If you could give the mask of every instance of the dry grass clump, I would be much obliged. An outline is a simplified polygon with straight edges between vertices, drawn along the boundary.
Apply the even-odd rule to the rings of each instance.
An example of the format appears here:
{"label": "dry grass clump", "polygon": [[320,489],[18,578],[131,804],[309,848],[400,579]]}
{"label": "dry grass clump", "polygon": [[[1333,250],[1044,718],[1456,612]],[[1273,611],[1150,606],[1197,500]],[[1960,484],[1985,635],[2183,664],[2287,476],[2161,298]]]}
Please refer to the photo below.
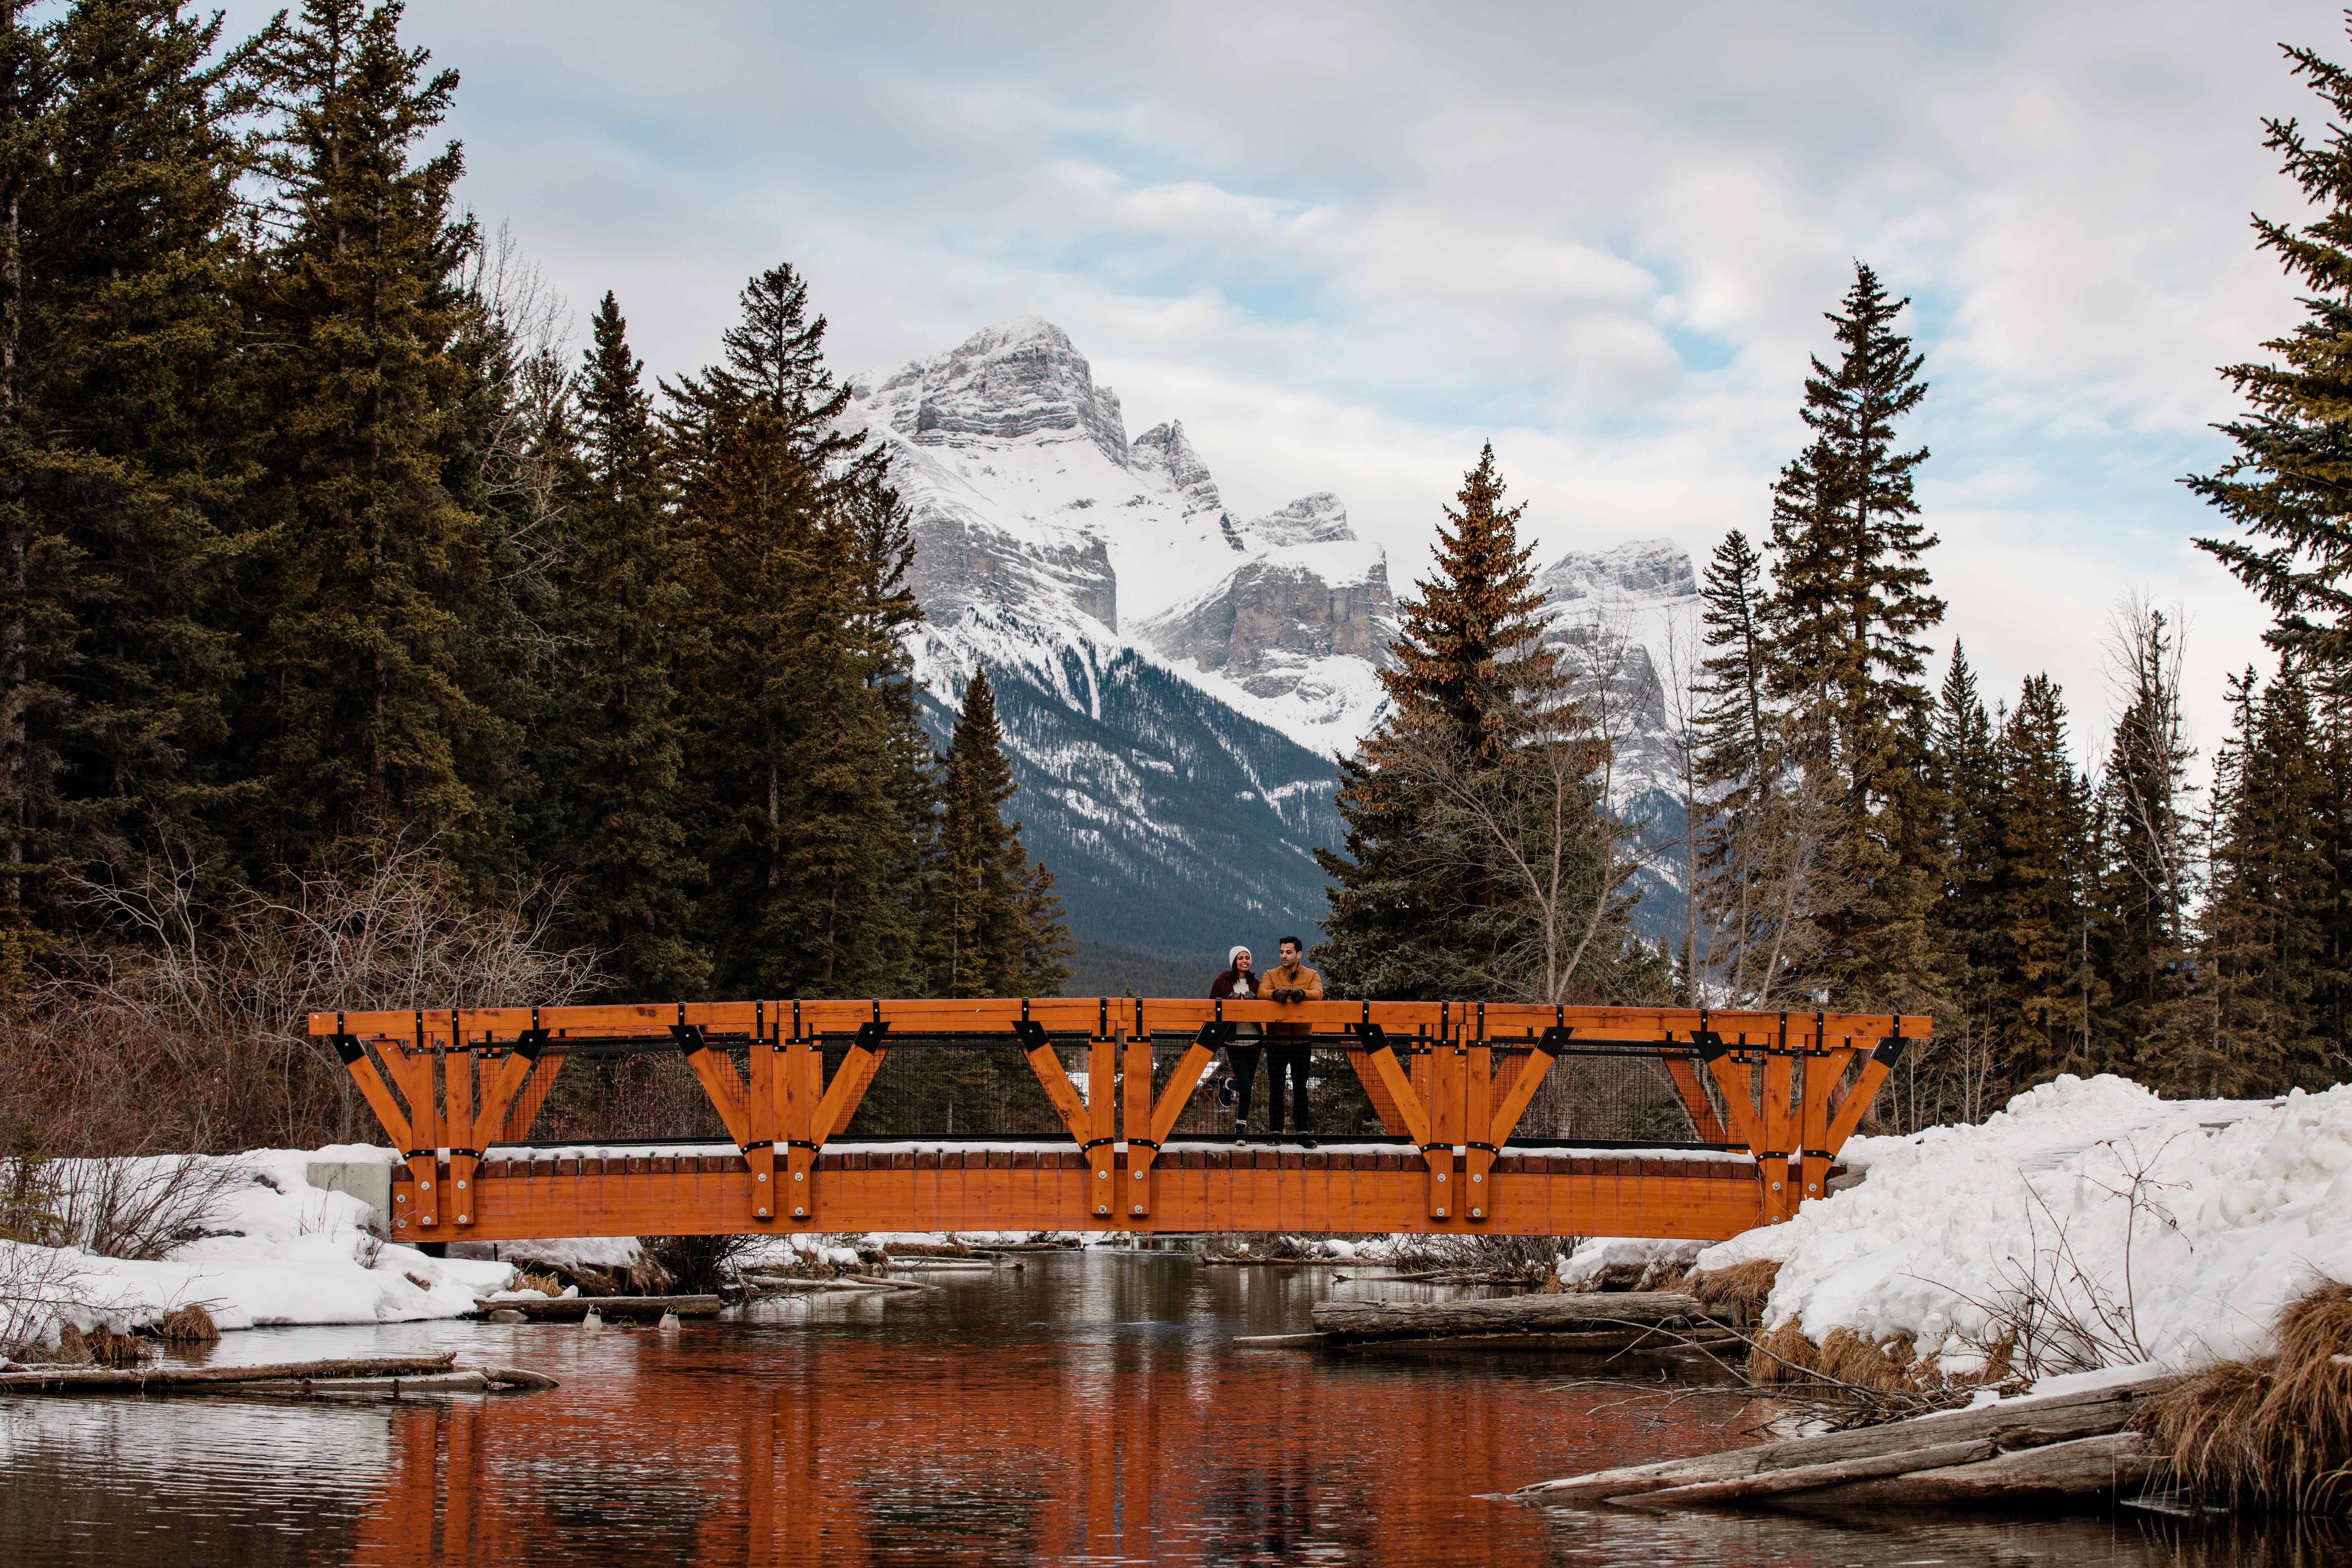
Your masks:
{"label": "dry grass clump", "polygon": [[188,1303],[165,1315],[157,1325],[157,1337],[168,1343],[212,1343],[220,1340],[221,1332],[208,1310],[200,1303]]}
{"label": "dry grass clump", "polygon": [[1781,1267],[1777,1260],[1753,1259],[1710,1272],[1690,1274],[1681,1287],[1704,1304],[1731,1308],[1741,1322],[1757,1322]]}
{"label": "dry grass clump", "polygon": [[2138,1421],[2157,1448],[2169,1458],[2176,1477],[2209,1502],[2308,1513],[2342,1513],[2352,1504],[2352,1286],[2329,1280],[2283,1309],[2276,1326],[2277,1355],[2219,1363],[2154,1399]]}
{"label": "dry grass clump", "polygon": [[84,1337],[90,1358],[99,1364],[117,1368],[132,1367],[152,1355],[152,1348],[130,1334],[118,1332],[102,1322]]}
{"label": "dry grass clump", "polygon": [[555,1272],[533,1272],[519,1270],[513,1288],[520,1290],[537,1290],[549,1297],[560,1297],[566,1287]]}
{"label": "dry grass clump", "polygon": [[1752,1340],[1745,1371],[1750,1383],[1765,1386],[1816,1381],[1820,1370],[1819,1350],[1804,1333],[1797,1320],[1793,1320]]}

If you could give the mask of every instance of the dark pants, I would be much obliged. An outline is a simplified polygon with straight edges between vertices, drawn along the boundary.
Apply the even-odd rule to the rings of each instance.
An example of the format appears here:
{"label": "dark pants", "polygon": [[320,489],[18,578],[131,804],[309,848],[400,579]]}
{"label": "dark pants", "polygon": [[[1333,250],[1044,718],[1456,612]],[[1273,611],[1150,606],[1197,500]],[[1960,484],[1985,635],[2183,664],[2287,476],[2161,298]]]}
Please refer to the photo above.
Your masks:
{"label": "dark pants", "polygon": [[1244,1121],[1249,1119],[1253,1090],[1262,1052],[1266,1056],[1270,1078],[1269,1131],[1283,1131],[1285,1076],[1290,1083],[1293,1130],[1303,1132],[1308,1131],[1308,1068],[1313,1047],[1306,1042],[1287,1043],[1274,1041],[1226,1047],[1226,1053],[1237,1096],[1236,1115]]}

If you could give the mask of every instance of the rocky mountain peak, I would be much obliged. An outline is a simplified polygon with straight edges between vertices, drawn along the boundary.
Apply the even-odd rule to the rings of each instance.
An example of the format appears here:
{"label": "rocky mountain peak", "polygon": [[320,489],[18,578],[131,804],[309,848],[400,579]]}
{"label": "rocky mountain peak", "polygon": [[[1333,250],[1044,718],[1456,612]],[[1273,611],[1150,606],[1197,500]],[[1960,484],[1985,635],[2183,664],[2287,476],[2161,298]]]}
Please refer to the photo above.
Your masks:
{"label": "rocky mountain peak", "polygon": [[1324,490],[1302,497],[1246,524],[1246,532],[1266,544],[1278,548],[1306,543],[1355,540],[1344,506],[1337,495]]}
{"label": "rocky mountain peak", "polygon": [[1170,420],[1138,436],[1130,445],[1129,465],[1138,475],[1156,475],[1179,499],[1186,520],[1203,516],[1216,521],[1228,544],[1237,552],[1244,549],[1235,522],[1225,510],[1221,496],[1205,463],[1187,439],[1180,421]]}
{"label": "rocky mountain peak", "polygon": [[1601,552],[1569,552],[1540,574],[1537,584],[1550,602],[1559,605],[1584,599],[1648,601],[1686,598],[1697,593],[1691,556],[1668,539],[1631,541]]}
{"label": "rocky mountain peak", "polygon": [[909,362],[895,369],[851,377],[852,393],[897,433],[924,446],[1043,439],[1088,438],[1112,461],[1125,467],[1130,461],[1120,405],[1114,391],[1094,384],[1089,363],[1061,329],[1035,315],[1024,315],[982,329],[954,349]]}

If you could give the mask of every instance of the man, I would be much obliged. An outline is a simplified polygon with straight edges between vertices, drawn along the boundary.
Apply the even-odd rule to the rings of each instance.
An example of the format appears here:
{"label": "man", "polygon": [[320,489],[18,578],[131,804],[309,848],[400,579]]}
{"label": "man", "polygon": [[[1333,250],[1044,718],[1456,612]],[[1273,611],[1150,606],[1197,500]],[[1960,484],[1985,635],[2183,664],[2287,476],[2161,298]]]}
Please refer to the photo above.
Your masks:
{"label": "man", "polygon": [[[1308,1074],[1312,1052],[1310,1026],[1303,1022],[1276,1022],[1266,1026],[1266,1051],[1270,1071],[1271,1129],[1281,1131],[1285,1078],[1287,1074],[1292,1094],[1292,1121],[1301,1145],[1311,1148],[1317,1145],[1308,1130]],[[1324,992],[1318,973],[1302,964],[1303,946],[1297,935],[1286,935],[1279,940],[1280,966],[1265,973],[1259,984],[1259,994],[1276,1003],[1290,1005],[1323,1000]]]}

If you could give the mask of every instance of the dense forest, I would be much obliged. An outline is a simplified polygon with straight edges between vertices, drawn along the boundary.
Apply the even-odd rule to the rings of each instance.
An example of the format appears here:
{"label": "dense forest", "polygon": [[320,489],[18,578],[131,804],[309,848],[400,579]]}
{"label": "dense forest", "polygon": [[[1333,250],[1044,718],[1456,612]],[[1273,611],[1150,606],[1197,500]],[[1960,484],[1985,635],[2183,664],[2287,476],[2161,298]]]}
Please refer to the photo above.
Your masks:
{"label": "dense forest", "polygon": [[[1071,950],[1050,873],[1025,854],[985,671],[972,675],[945,755],[927,738],[902,637],[923,614],[906,584],[914,544],[885,450],[850,429],[803,279],[784,263],[752,277],[706,369],[650,384],[609,292],[579,342],[526,260],[457,204],[462,150],[436,139],[459,84],[400,39],[398,5],[315,0],[242,41],[171,0],[93,0],[41,9],[0,4],[0,1121],[50,1151],[310,1142],[355,1131],[349,1085],[290,1026],[309,1007],[709,995],[1054,994]],[[1860,265],[1803,383],[1804,445],[1707,563],[1689,660],[1635,692],[1622,648],[1548,620],[1496,453],[1481,453],[1440,525],[1434,567],[1403,601],[1384,725],[1343,764],[1324,964],[1334,993],[1927,1012],[1938,1031],[1888,1089],[1895,1124],[1974,1117],[2057,1072],[2119,1071],[2176,1094],[2268,1093],[2343,1073],[2352,975],[2352,510],[2340,478],[2352,456],[2352,151],[2276,121],[2269,142],[2323,216],[2256,233],[2305,289],[2307,317],[2228,375],[2248,403],[2225,467],[2189,481],[2224,524],[2204,546],[2277,612],[2271,665],[2228,674],[2232,729],[2201,759],[2185,736],[2178,618],[2130,597],[2116,608],[2104,756],[2085,763],[2066,696],[2046,677],[1985,693],[1958,642],[1930,669],[1944,614],[1914,483],[1929,456],[1903,437],[1929,391],[1897,297]],[[1631,727],[1663,715],[1687,825],[1670,844],[1621,809],[1616,777]],[[1679,863],[1687,911],[1670,942],[1631,934],[1638,858]],[[2294,63],[2343,123],[2352,80],[2303,51]]]}
{"label": "dense forest", "polygon": [[58,12],[6,4],[0,80],[0,991],[15,1017],[6,1077],[58,1147],[134,1147],[152,1133],[195,1147],[304,1138],[348,1119],[346,1090],[289,1029],[306,1005],[408,1005],[437,993],[544,1001],[712,995],[1052,994],[1068,946],[1050,875],[1024,855],[983,677],[945,758],[926,737],[900,634],[921,615],[905,582],[913,547],[886,455],[838,424],[847,395],[824,365],[824,322],[789,264],[751,278],[708,369],[649,386],[616,298],[600,301],[583,352],[530,267],[455,204],[462,150],[434,142],[458,83],[399,38],[399,5],[314,0],[241,42],[170,0],[86,0]]}
{"label": "dense forest", "polygon": [[[2308,318],[2263,349],[2274,359],[2225,369],[2252,412],[2225,428],[2238,452],[2220,472],[2186,480],[2237,531],[2200,542],[2276,611],[2273,666],[2227,675],[2231,724],[2201,779],[2182,721],[2184,659],[2176,616],[2126,595],[2106,639],[2113,683],[2105,758],[2084,764],[2064,694],[2044,675],[1988,702],[1958,637],[1931,686],[1928,636],[1943,621],[1914,481],[1930,455],[1900,437],[1929,390],[1893,297],[1866,265],[1828,318],[1832,353],[1811,362],[1801,411],[1810,439],[1779,473],[1761,540],[1731,531],[1706,565],[1695,654],[1659,693],[1688,828],[1663,846],[1613,806],[1609,759],[1628,739],[1627,705],[1606,650],[1549,627],[1490,448],[1468,475],[1443,528],[1437,570],[1406,605],[1390,718],[1343,772],[1348,845],[1323,858],[1335,885],[1325,958],[1339,986],[1383,996],[1472,994],[1932,1015],[1936,1042],[1908,1056],[1881,1107],[1895,1126],[1981,1119],[2016,1091],[2063,1073],[2119,1072],[2169,1094],[2240,1097],[2334,1083],[2352,1064],[2352,510],[2344,483],[2352,441],[2352,147],[2273,121],[2269,143],[2324,216],[2305,228],[2258,220],[2257,238],[2305,289]],[[1679,941],[1649,946],[1629,933],[1635,856],[1685,868],[1690,895]],[[2290,51],[2339,125],[2352,121],[2352,78],[2307,51]]]}

